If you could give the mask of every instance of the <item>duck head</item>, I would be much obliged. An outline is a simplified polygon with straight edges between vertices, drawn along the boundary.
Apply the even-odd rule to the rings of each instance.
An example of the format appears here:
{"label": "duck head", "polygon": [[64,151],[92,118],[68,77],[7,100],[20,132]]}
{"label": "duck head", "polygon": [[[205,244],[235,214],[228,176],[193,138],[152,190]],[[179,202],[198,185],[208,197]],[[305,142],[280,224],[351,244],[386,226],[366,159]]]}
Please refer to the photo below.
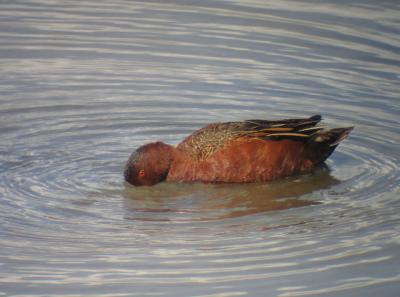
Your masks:
{"label": "duck head", "polygon": [[175,148],[162,142],[157,142],[151,143],[142,146],[132,153],[125,166],[124,175],[125,180],[129,183],[136,186],[150,186],[160,182],[166,179],[171,164],[173,160]]}

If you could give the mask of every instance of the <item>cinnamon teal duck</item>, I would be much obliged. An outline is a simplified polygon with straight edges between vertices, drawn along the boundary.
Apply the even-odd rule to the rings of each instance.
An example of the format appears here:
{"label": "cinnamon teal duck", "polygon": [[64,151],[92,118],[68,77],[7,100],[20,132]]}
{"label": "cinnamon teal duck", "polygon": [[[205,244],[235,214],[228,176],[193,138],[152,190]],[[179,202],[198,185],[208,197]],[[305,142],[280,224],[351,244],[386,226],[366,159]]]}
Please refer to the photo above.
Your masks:
{"label": "cinnamon teal duck", "polygon": [[318,124],[321,120],[321,115],[315,115],[309,118],[276,120],[249,120],[238,122],[212,123],[196,131],[187,137],[175,147],[161,142],[156,142],[143,145],[133,152],[125,166],[124,175],[126,181],[135,186],[145,185],[150,186],[165,180],[176,182],[220,182],[233,183],[266,182],[293,175],[311,172],[315,168],[323,163],[332,153],[341,141],[346,138],[354,127],[349,127],[328,129]]}

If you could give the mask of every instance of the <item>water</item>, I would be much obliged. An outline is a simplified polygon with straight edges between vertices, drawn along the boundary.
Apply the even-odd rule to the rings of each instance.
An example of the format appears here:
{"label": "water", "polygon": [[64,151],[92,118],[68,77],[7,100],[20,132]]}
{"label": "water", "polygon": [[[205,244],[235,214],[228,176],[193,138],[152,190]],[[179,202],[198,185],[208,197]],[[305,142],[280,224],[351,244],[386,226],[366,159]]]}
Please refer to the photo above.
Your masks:
{"label": "water", "polygon": [[[398,1],[239,1],[80,1],[20,0],[0,2],[0,200],[0,292],[0,296],[278,296],[398,296],[400,285],[399,113],[400,75],[400,6]],[[196,129],[210,122],[247,119],[309,116],[320,112],[329,125],[352,125],[356,127],[349,139],[343,142],[324,168],[313,174],[291,178],[270,184],[244,185],[162,184],[149,188],[133,188],[122,181],[123,164],[133,149],[144,143],[157,140],[175,144]]]}

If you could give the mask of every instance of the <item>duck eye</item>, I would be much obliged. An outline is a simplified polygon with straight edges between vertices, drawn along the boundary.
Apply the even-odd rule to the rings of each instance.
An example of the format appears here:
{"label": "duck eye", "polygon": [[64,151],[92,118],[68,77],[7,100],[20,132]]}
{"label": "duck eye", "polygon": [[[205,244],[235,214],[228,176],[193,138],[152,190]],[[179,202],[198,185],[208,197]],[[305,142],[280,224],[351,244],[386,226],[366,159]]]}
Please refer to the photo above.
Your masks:
{"label": "duck eye", "polygon": [[140,177],[144,177],[145,176],[145,172],[143,169],[139,171],[138,176]]}

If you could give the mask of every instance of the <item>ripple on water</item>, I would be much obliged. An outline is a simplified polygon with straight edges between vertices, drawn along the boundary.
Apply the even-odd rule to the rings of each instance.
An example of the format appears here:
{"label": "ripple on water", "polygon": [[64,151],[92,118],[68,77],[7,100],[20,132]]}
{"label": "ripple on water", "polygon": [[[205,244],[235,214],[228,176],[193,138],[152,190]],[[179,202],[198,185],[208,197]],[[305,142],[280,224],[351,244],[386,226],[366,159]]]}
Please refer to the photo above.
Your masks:
{"label": "ripple on water", "polygon": [[[1,292],[7,295],[130,296],[166,295],[173,296],[261,296],[268,292],[274,296],[397,296],[399,279],[399,157],[399,44],[397,19],[399,8],[396,3],[347,3],[281,2],[265,4],[258,1],[243,1],[167,3],[115,1],[111,3],[67,2],[36,1],[3,3],[0,12],[0,73],[0,133],[1,261]],[[205,123],[253,118],[274,118],[302,116],[321,112],[330,125],[354,125],[355,129],[329,160],[326,166],[309,175],[299,176],[268,184],[242,185],[215,185],[163,183],[151,188],[134,188],[122,182],[123,163],[133,149],[146,142],[160,140],[174,144]]]}

